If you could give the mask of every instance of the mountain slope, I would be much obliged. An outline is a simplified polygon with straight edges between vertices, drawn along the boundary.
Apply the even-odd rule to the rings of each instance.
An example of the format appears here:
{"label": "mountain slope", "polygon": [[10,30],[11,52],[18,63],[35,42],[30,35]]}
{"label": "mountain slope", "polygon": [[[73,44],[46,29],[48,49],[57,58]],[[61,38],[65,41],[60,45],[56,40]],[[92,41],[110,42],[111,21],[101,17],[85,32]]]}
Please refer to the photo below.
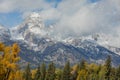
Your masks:
{"label": "mountain slope", "polygon": [[30,62],[33,66],[38,64],[42,62],[48,63],[52,61],[58,65],[64,65],[65,62],[69,60],[71,63],[72,64],[78,63],[82,58],[86,59],[89,62],[93,62],[99,64],[105,63],[104,62],[105,60],[108,55],[111,55],[113,65],[116,66],[120,63],[120,54],[119,56],[120,49],[111,45],[109,39],[111,40],[111,37],[110,37],[106,35],[103,36],[103,34],[96,34],[88,36],[76,37],[78,38],[73,37],[69,38],[71,37],[61,40],[57,40],[56,37],[60,37],[56,34],[54,34],[54,26],[52,27],[45,27],[41,17],[38,13],[32,13],[31,15],[27,17],[23,23],[11,29],[7,29],[3,27],[0,27],[0,41],[4,42],[5,44],[9,45],[15,42],[17,42],[20,46],[21,50],[20,55],[21,59],[20,63],[23,64],[27,62]]}

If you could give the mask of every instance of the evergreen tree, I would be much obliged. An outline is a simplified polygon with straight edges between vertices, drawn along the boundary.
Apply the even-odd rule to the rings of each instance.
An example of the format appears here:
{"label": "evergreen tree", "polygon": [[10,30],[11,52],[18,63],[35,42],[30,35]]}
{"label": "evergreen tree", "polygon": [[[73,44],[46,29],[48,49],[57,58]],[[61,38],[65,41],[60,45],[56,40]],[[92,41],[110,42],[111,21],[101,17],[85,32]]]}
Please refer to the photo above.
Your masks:
{"label": "evergreen tree", "polygon": [[55,67],[53,62],[50,64],[49,64],[46,76],[46,80],[54,80],[55,78]]}
{"label": "evergreen tree", "polygon": [[30,68],[30,65],[28,64],[25,70],[24,75],[24,79],[27,80],[32,80],[32,76]]}
{"label": "evergreen tree", "polygon": [[70,80],[70,65],[69,60],[65,65],[63,70],[62,79],[63,80]]}
{"label": "evergreen tree", "polygon": [[86,61],[83,59],[82,59],[79,66],[79,70],[85,69],[86,67]]}
{"label": "evergreen tree", "polygon": [[105,62],[105,78],[106,80],[110,80],[111,72],[111,58],[112,57],[108,56],[106,61]]}
{"label": "evergreen tree", "polygon": [[70,79],[71,80],[76,80],[78,75],[78,72],[76,71],[74,71],[71,76]]}
{"label": "evergreen tree", "polygon": [[111,75],[110,80],[115,80],[116,78],[116,69],[115,68],[111,68],[111,73],[110,77]]}
{"label": "evergreen tree", "polygon": [[46,66],[43,62],[40,68],[41,74],[40,80],[45,80],[46,72]]}
{"label": "evergreen tree", "polygon": [[41,76],[40,66],[38,66],[37,72],[36,72],[34,80],[39,80]]}
{"label": "evergreen tree", "polygon": [[116,69],[116,73],[115,80],[120,80],[120,66]]}

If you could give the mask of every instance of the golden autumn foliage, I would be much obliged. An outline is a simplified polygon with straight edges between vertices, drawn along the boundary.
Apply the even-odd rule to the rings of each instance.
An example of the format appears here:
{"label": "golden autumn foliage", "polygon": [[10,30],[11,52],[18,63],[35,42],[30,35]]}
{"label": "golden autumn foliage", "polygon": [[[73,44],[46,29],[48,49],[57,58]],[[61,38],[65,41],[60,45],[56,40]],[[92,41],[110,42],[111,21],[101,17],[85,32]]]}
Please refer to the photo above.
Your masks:
{"label": "golden autumn foliage", "polygon": [[32,75],[33,80],[35,77],[35,75],[37,71],[37,69],[35,69],[31,71]]}
{"label": "golden autumn foliage", "polygon": [[[17,63],[20,59],[19,55],[18,57],[20,50],[20,49],[17,43],[15,43],[11,46],[6,46],[2,43],[0,43],[0,80],[15,80],[15,78],[19,76],[16,76],[18,73],[17,71],[18,69],[19,68]],[[17,80],[22,80],[20,79],[16,79]]]}
{"label": "golden autumn foliage", "polygon": [[88,79],[87,76],[88,78],[88,73],[86,69],[85,71],[84,69],[80,71],[79,70],[77,80],[88,80]]}
{"label": "golden autumn foliage", "polygon": [[72,69],[73,71],[77,71],[79,69],[79,65],[77,64],[73,66]]}

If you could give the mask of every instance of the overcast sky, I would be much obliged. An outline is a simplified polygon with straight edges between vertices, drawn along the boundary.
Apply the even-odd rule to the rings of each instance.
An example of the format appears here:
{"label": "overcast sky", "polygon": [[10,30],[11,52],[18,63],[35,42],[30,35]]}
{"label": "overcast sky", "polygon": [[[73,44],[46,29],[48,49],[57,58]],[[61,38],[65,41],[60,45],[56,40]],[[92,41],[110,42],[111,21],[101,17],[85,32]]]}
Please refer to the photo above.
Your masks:
{"label": "overcast sky", "polygon": [[120,0],[0,0],[0,24],[7,26],[5,27],[10,27],[15,26],[21,23],[24,19],[27,16],[32,12],[38,12],[40,13],[42,17],[44,22],[47,21],[56,22],[57,27],[56,31],[58,30],[64,32],[68,32],[68,31],[72,33],[87,34],[99,32],[110,33],[117,35],[120,35]]}

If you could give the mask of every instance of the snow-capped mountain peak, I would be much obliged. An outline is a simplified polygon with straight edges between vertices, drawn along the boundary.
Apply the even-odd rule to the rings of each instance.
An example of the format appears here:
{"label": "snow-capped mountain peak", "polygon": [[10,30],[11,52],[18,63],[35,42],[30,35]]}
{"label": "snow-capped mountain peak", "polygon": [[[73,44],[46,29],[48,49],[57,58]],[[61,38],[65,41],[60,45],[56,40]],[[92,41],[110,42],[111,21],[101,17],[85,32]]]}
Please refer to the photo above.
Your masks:
{"label": "snow-capped mountain peak", "polygon": [[23,24],[28,26],[29,29],[37,28],[42,29],[44,28],[44,24],[41,16],[39,13],[34,12],[30,14],[25,20]]}
{"label": "snow-capped mountain peak", "polygon": [[[23,23],[12,29],[11,30],[12,35],[14,39],[25,39],[25,37],[29,35],[29,36],[35,34],[33,35],[37,35],[42,36],[46,34],[47,33],[43,30],[45,29],[44,24],[42,20],[42,18],[40,14],[38,13],[34,13],[36,12],[32,13],[25,19]],[[14,38],[14,37],[17,33],[19,36],[19,38]]]}
{"label": "snow-capped mountain peak", "polygon": [[[40,14],[38,13],[31,13],[24,21],[23,23],[11,29],[7,29],[1,26],[0,27],[0,41],[6,41],[7,44],[11,44],[14,42],[18,42],[21,48],[21,54],[20,54],[23,60],[30,61],[32,61],[33,63],[37,61],[37,62],[44,61],[48,62],[50,61],[54,61],[59,64],[65,63],[66,60],[70,60],[73,63],[79,62],[80,61],[82,57],[86,59],[91,62],[91,61],[99,63],[98,62],[101,60],[105,60],[105,59],[107,55],[111,55],[114,60],[112,61],[116,63],[115,64],[119,61],[120,61],[120,49],[119,45],[117,48],[115,44],[119,44],[120,41],[118,39],[120,38],[116,38],[110,35],[99,33],[91,35],[85,36],[80,36],[74,37],[76,36],[71,36],[63,38],[64,35],[59,33],[55,32],[55,27],[57,26],[52,25],[48,27],[45,27]],[[33,56],[36,60],[35,61],[33,60]],[[9,35],[5,34],[7,33],[11,33]]]}
{"label": "snow-capped mountain peak", "polygon": [[32,13],[28,16],[32,19],[35,18],[39,18],[40,19],[41,18],[42,19],[41,15],[38,13],[34,12]]}

